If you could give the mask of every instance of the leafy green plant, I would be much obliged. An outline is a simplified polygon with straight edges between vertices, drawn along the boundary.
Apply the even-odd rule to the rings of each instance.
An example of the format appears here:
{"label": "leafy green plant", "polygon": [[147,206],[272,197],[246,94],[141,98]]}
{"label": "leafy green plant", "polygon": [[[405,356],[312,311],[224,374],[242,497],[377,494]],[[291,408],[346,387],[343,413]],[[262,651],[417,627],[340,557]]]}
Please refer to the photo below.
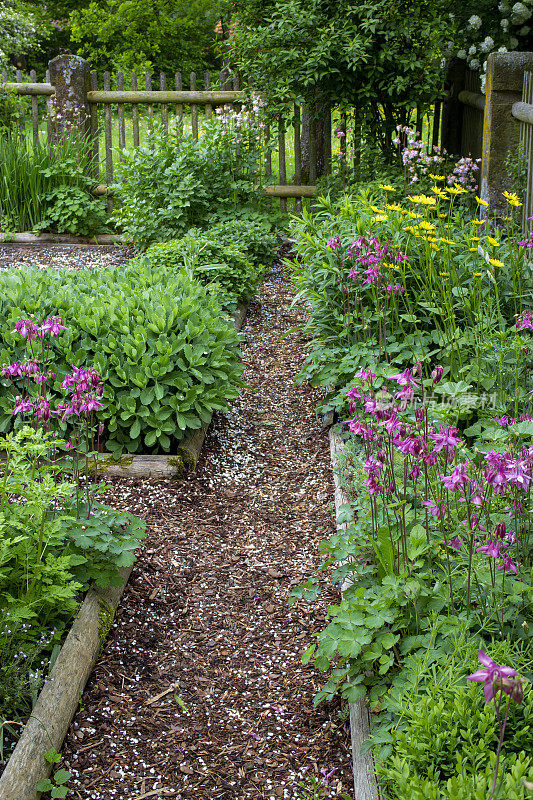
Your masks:
{"label": "leafy green plant", "polygon": [[179,238],[192,226],[205,227],[220,220],[236,217],[262,216],[253,206],[265,201],[258,187],[261,182],[261,130],[258,115],[250,113],[246,120],[234,122],[235,116],[228,109],[227,114],[205,122],[199,142],[176,127],[167,135],[158,127],[147,145],[127,151],[119,165],[119,181],[114,187],[117,206],[113,220],[139,246]]}
{"label": "leafy green plant", "polygon": [[[100,271],[84,270],[77,273],[29,269],[0,274],[1,297],[0,362],[9,362],[29,356],[28,346],[14,332],[16,318],[60,313],[68,329],[53,343],[57,388],[73,367],[89,366],[98,371],[104,383],[103,406],[97,413],[98,419],[106,424],[106,448],[118,457],[123,453],[170,451],[188,430],[200,428],[216,409],[223,410],[238,393],[243,366],[239,356],[239,336],[216,298],[197,282],[166,267],[156,268],[145,263]],[[0,397],[0,431],[7,431],[12,424],[13,399],[11,391],[4,380]]]}
{"label": "leafy green plant", "polygon": [[232,308],[239,302],[247,301],[255,294],[261,275],[261,269],[254,266],[237,246],[220,242],[213,234],[213,230],[204,233],[191,229],[185,236],[177,240],[152,245],[140,259],[147,262],[154,268],[163,267],[184,273],[216,291],[221,302],[226,308]]}
{"label": "leafy green plant", "polygon": [[73,136],[64,138],[52,145],[26,143],[17,131],[0,135],[0,223],[3,230],[32,231],[54,230],[61,232],[92,234],[105,230],[105,208],[102,201],[94,198],[90,193],[95,183],[90,177],[91,151],[88,143]]}
{"label": "leafy green plant", "polygon": [[[73,775],[67,770],[62,768],[55,771],[51,778],[43,778],[38,781],[36,787],[39,792],[50,792],[50,799],[62,800],[67,796],[68,790],[66,784]],[[53,748],[44,755],[45,760],[53,766],[61,762],[61,757]]]}

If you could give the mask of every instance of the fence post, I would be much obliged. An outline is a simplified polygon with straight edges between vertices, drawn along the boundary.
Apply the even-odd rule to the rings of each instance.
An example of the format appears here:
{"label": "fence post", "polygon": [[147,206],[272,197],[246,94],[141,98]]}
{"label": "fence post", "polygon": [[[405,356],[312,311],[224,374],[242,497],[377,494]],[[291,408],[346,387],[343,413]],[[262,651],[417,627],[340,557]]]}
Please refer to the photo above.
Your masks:
{"label": "fence post", "polygon": [[533,52],[493,53],[488,57],[486,80],[486,100],[484,121],[481,178],[481,198],[490,204],[482,209],[485,216],[504,216],[506,212],[506,202],[502,194],[504,190],[510,190],[508,168],[506,161],[507,157],[517,154],[519,135],[519,122],[512,117],[511,110],[514,103],[521,100],[522,94],[524,72],[533,69]]}
{"label": "fence post", "polygon": [[90,70],[89,64],[81,57],[69,54],[63,54],[56,57],[49,62],[49,79],[55,90],[51,106],[51,130],[53,138],[60,138],[71,130],[77,130],[84,136],[90,135],[90,110],[87,95],[91,85]]}

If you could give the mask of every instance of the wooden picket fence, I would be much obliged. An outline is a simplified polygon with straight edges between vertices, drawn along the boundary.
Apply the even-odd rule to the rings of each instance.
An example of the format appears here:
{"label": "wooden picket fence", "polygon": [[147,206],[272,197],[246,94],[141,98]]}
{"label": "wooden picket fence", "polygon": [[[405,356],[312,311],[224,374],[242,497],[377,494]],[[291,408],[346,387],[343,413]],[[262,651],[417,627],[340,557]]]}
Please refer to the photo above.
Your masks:
{"label": "wooden picket fence", "polygon": [[[166,133],[173,124],[182,132],[187,127],[195,140],[199,139],[203,122],[211,118],[217,106],[231,106],[237,110],[247,97],[240,89],[238,77],[223,72],[213,80],[210,72],[204,72],[201,82],[193,71],[185,79],[179,71],[170,78],[162,72],[156,85],[150,72],[140,76],[135,72],[130,73],[127,88],[124,72],[118,72],[114,78],[107,71],[100,78],[94,70],[90,74],[90,88],[86,96],[90,121],[89,127],[92,145],[93,176],[98,183],[96,194],[105,194],[114,180],[116,163],[120,153],[130,146],[138,147],[152,132],[157,121]],[[268,195],[279,198],[281,210],[286,210],[288,197],[297,201],[314,196],[317,169],[316,156],[311,147],[307,182],[302,182],[302,155],[301,144],[302,110],[299,106],[291,106],[293,135],[287,138],[287,114],[278,115],[276,137],[271,136],[270,126],[266,125],[265,138],[269,145],[266,151],[264,169],[268,185],[264,188]],[[23,118],[20,125],[26,130],[30,127],[33,143],[52,137],[51,111],[55,88],[51,83],[49,70],[43,83],[37,82],[34,70],[29,74],[29,82],[18,70],[15,82],[8,80],[4,72],[1,79],[7,88],[31,99],[29,112],[31,124]],[[289,181],[288,162],[294,171]]]}

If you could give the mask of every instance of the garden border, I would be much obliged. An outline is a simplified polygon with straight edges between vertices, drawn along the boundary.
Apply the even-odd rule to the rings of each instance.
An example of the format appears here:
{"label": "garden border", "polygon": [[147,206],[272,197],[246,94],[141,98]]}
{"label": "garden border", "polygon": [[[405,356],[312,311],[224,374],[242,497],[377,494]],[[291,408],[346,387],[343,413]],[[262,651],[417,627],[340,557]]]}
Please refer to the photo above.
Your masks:
{"label": "garden border", "polygon": [[0,234],[0,245],[18,245],[64,244],[71,244],[78,245],[82,244],[93,245],[130,245],[133,243],[127,240],[123,235],[105,234],[92,237],[88,236],[65,234],[52,234],[48,233],[40,234],[35,234],[28,232],[22,232],[18,233],[6,233]]}
{"label": "garden border", "polygon": [[[373,758],[370,751],[364,754],[360,752],[361,745],[370,736],[370,721],[368,708],[364,700],[359,700],[353,703],[349,703],[350,719],[350,729],[352,748],[352,762],[355,800],[375,800],[381,796],[375,773]],[[337,471],[337,457],[344,452],[344,442],[337,430],[332,424],[328,431],[335,495],[335,502],[336,520],[339,516],[341,506],[347,504],[349,501],[342,487]],[[350,579],[346,579],[341,587],[341,594],[350,584]],[[337,530],[348,528],[348,523],[337,523]]]}
{"label": "garden border", "polygon": [[[49,777],[53,766],[43,757],[52,747],[59,753],[87,682],[100,654],[113,623],[117,608],[134,565],[120,571],[123,582],[118,587],[92,588],[88,591],[47,680],[38,697],[37,701],[0,779],[0,800],[38,800],[41,794],[35,787],[40,779]],[[188,438],[188,450],[196,463],[210,423],[206,423]],[[237,332],[242,328],[249,304],[242,304],[231,314]],[[159,457],[168,462],[173,457]],[[119,473],[128,476],[127,468]]]}

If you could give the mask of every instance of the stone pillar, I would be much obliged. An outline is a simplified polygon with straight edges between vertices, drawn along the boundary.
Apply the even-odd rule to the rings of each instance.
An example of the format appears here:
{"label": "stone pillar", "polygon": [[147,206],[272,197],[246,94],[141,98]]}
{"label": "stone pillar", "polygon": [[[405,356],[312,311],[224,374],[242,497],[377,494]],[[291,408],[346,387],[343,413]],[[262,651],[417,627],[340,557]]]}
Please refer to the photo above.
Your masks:
{"label": "stone pillar", "polygon": [[484,217],[505,217],[507,205],[502,193],[510,189],[508,171],[505,163],[508,156],[516,156],[518,151],[520,124],[511,114],[512,105],[522,99],[523,78],[525,71],[533,70],[533,52],[493,53],[488,57],[485,93],[486,99],[483,132],[483,142],[480,191],[481,198],[490,204],[482,209]]}
{"label": "stone pillar", "polygon": [[71,132],[76,132],[85,137],[90,134],[90,111],[86,93],[90,90],[90,66],[83,58],[69,54],[64,54],[56,57],[49,62],[50,83],[54,86],[55,90],[50,106],[51,125],[53,138],[60,138]]}

